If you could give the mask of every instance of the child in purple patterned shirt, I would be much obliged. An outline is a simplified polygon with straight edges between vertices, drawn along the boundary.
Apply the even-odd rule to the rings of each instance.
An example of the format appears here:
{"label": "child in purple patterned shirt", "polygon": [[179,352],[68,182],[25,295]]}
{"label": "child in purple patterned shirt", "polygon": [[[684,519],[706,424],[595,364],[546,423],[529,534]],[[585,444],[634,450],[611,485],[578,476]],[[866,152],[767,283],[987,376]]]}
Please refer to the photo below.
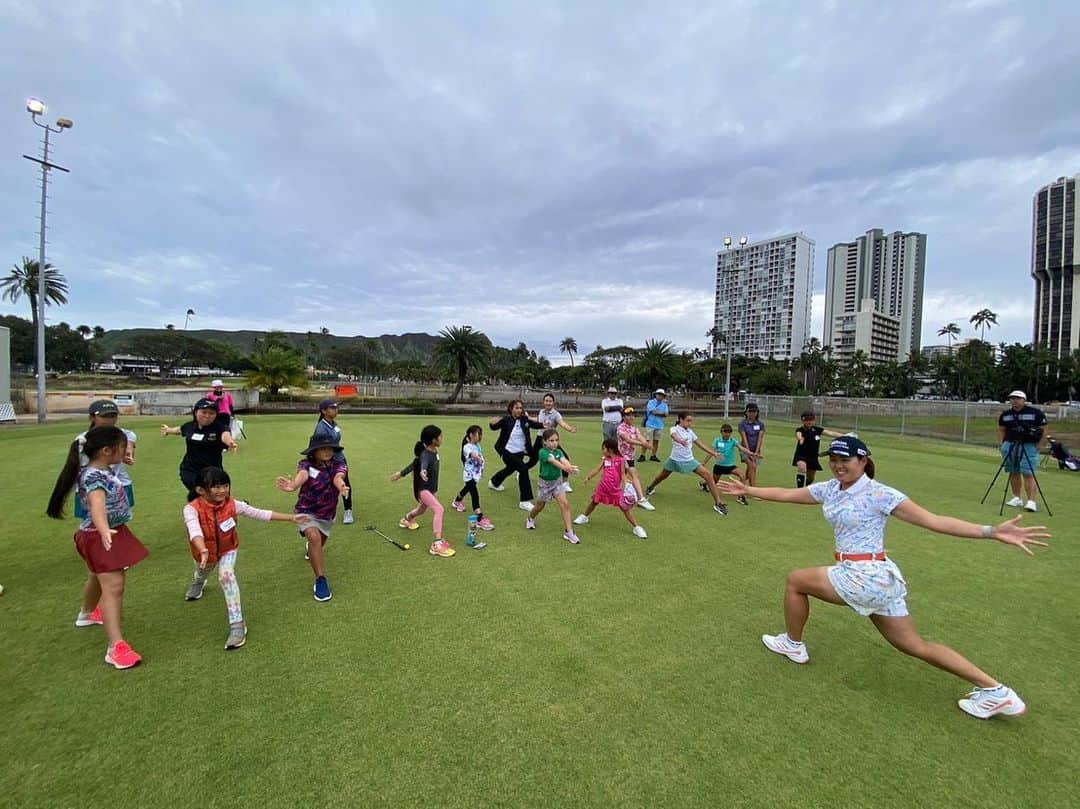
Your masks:
{"label": "child in purple patterned shirt", "polygon": [[313,589],[315,601],[323,602],[330,600],[332,595],[324,570],[324,546],[329,536],[336,514],[339,496],[348,496],[349,488],[345,481],[347,467],[343,461],[333,459],[335,454],[344,450],[333,438],[312,436],[306,449],[300,453],[306,457],[298,463],[296,474],[292,479],[280,475],[275,482],[279,490],[289,492],[301,490],[294,511],[304,518],[298,522],[299,531],[307,540],[307,555],[316,578]]}

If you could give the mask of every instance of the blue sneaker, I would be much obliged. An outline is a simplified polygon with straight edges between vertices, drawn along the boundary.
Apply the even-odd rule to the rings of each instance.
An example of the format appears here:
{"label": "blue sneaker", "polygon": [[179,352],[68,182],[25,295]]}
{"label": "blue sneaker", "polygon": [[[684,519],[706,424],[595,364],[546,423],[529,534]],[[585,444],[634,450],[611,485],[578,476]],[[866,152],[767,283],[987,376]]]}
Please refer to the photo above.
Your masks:
{"label": "blue sneaker", "polygon": [[333,597],[327,580],[325,576],[321,576],[316,578],[313,589],[314,595],[314,599],[319,602],[323,602],[328,601]]}

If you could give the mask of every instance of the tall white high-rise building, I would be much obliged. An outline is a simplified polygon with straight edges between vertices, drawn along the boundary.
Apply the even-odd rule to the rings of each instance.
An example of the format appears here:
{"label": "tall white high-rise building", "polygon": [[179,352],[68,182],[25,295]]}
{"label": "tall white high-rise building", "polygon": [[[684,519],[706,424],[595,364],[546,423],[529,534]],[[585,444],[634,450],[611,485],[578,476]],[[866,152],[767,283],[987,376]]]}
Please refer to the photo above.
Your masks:
{"label": "tall white high-rise building", "polygon": [[808,338],[810,325],[815,243],[802,233],[794,233],[721,251],[717,255],[716,289],[713,327],[723,336],[712,344],[714,353],[726,353],[725,339],[729,341],[732,354],[789,360],[799,357]]}
{"label": "tall white high-rise building", "polygon": [[[872,229],[852,242],[836,244],[828,250],[827,257],[823,345],[836,347],[843,343],[843,332],[851,329],[851,316],[863,309],[867,300],[871,300],[876,311],[899,321],[899,339],[890,347],[896,361],[903,361],[920,350],[925,272],[926,234],[896,232],[885,234],[882,229]],[[886,346],[874,343],[875,351],[879,356]]]}

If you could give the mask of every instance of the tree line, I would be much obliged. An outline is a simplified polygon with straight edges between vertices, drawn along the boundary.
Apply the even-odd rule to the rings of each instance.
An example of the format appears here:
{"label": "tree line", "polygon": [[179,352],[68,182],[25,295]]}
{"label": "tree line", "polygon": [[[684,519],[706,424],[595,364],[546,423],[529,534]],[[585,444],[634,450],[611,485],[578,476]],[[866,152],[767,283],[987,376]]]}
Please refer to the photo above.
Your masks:
{"label": "tree line", "polygon": [[[128,337],[118,348],[157,365],[162,379],[184,366],[203,366],[246,376],[249,384],[276,393],[285,387],[304,387],[313,379],[380,379],[453,384],[450,401],[458,401],[466,384],[499,382],[525,386],[551,385],[563,389],[598,389],[614,383],[622,388],[647,392],[662,386],[723,394],[727,358],[715,350],[724,338],[715,328],[707,332],[715,351],[680,350],[668,339],[646,339],[643,346],[597,346],[582,357],[574,337],[563,338],[558,347],[569,358],[569,366],[556,367],[521,341],[515,348],[496,347],[483,332],[465,325],[445,327],[434,340],[429,355],[390,359],[377,339],[353,339],[343,344],[323,326],[298,340],[278,330],[256,337],[249,352],[223,340],[204,340],[177,329],[149,330]],[[924,392],[944,398],[1002,400],[1009,390],[1022,386],[1035,402],[1071,398],[1080,385],[1080,351],[1059,359],[1043,345],[999,343],[996,347],[985,340],[986,330],[997,324],[997,314],[983,308],[969,319],[980,336],[953,351],[953,340],[961,333],[958,324],[948,323],[936,332],[948,340],[949,351],[930,360],[918,353],[905,361],[872,362],[864,351],[855,351],[842,365],[817,338],[810,338],[794,360],[732,355],[730,388],[762,394],[844,395],[859,397],[905,398]],[[62,323],[46,327],[46,354],[49,370],[57,372],[88,371],[111,357],[103,346],[104,328]],[[33,369],[36,349],[37,262],[26,258],[0,281],[3,298],[15,302],[25,296],[31,306],[32,320],[2,315],[0,324],[10,328],[12,364]],[[66,305],[68,290],[65,278],[46,264],[46,305]],[[185,321],[195,314],[189,308]]]}

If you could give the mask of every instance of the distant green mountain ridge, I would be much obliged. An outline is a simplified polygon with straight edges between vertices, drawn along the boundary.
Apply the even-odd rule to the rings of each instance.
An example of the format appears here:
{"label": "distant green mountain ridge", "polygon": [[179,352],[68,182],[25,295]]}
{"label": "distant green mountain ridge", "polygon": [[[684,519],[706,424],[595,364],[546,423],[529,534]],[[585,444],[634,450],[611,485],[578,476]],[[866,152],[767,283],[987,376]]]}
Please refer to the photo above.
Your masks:
{"label": "distant green mountain ridge", "polygon": [[[374,342],[377,347],[377,355],[382,361],[391,362],[404,360],[426,362],[430,360],[432,349],[439,338],[425,333],[408,333],[400,335],[383,334],[377,337],[326,335],[316,332],[283,332],[290,345],[304,353],[313,342],[322,353],[339,347],[347,347]],[[250,354],[258,340],[266,337],[267,332],[249,330],[233,331],[206,329],[171,330],[161,329],[137,329],[108,330],[99,340],[103,351],[108,354],[124,352],[133,340],[168,333],[181,333],[203,341],[216,341],[230,346],[243,354]]]}

